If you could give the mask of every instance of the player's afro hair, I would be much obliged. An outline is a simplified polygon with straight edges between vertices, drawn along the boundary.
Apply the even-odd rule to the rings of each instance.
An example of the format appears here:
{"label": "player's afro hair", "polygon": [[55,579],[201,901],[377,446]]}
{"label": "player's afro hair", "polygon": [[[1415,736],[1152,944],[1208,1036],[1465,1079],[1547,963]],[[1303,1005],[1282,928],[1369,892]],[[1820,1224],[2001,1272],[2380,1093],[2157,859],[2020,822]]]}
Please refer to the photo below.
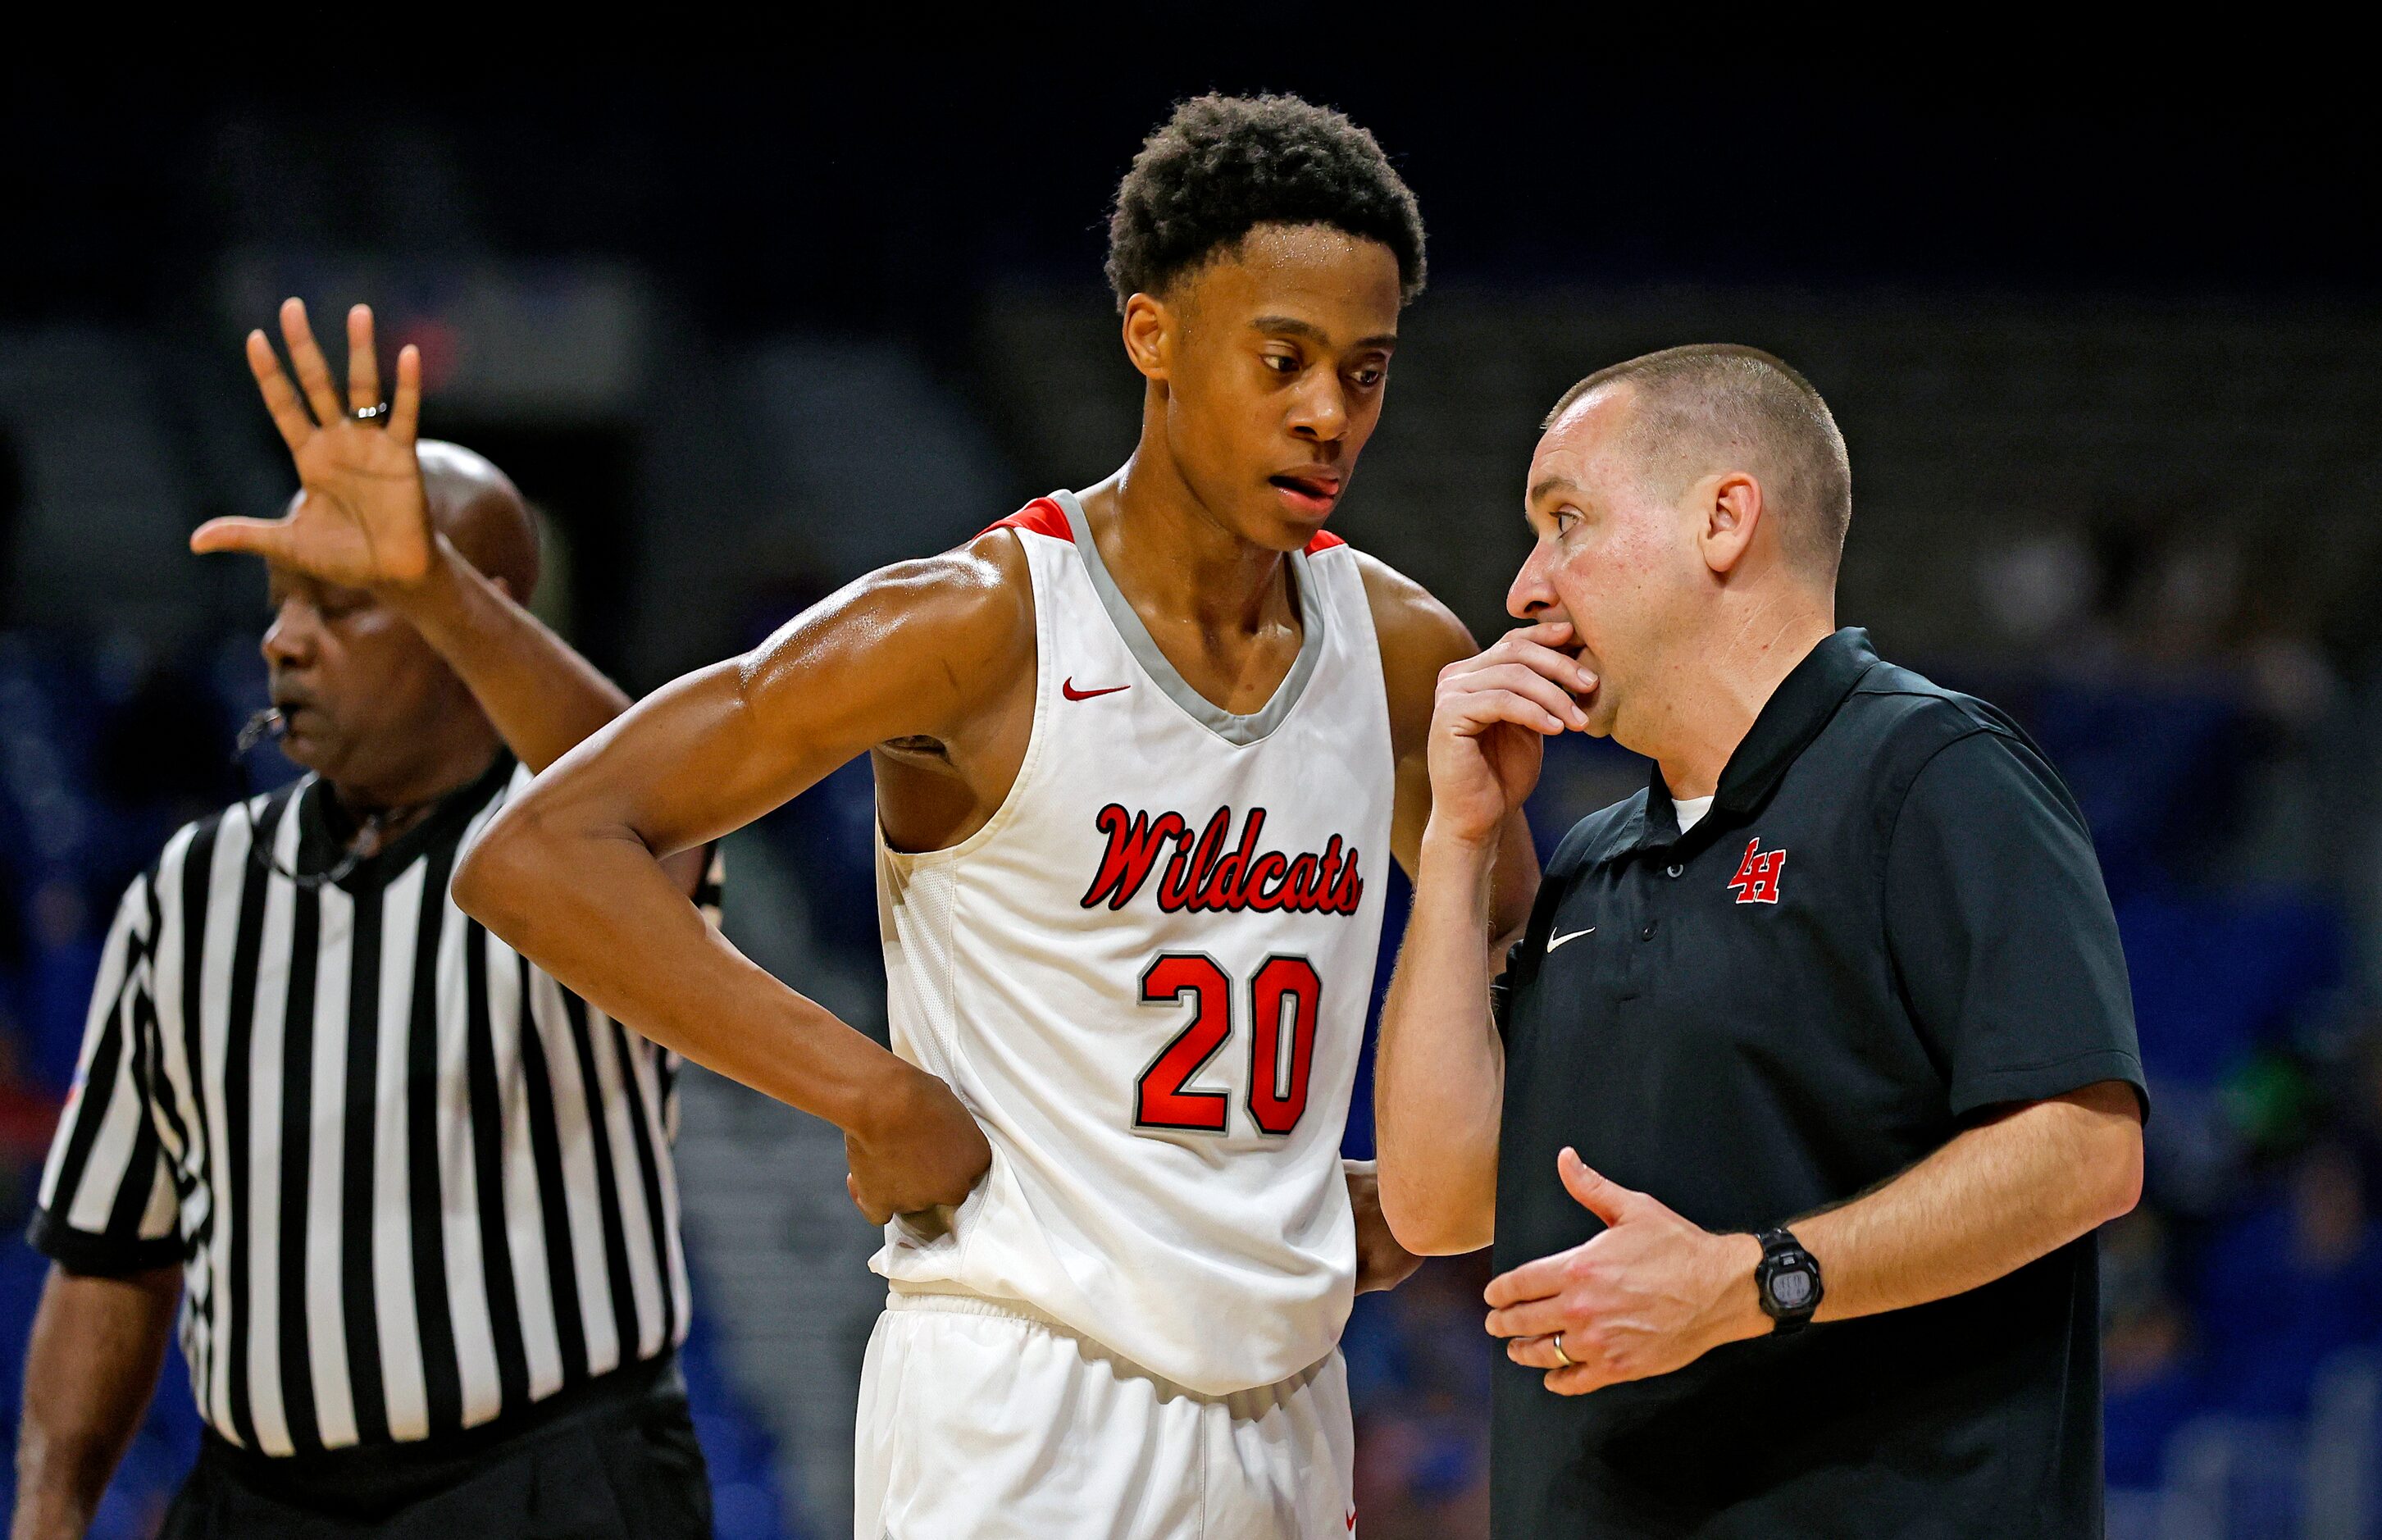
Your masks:
{"label": "player's afro hair", "polygon": [[1269,223],[1325,225],[1388,247],[1398,263],[1403,302],[1413,301],[1425,280],[1424,231],[1417,202],[1370,133],[1341,113],[1287,94],[1238,97],[1209,94],[1186,100],[1148,137],[1119,186],[1111,220],[1106,272],[1120,307],[1136,292],[1161,293],[1173,280],[1237,243],[1253,227]]}

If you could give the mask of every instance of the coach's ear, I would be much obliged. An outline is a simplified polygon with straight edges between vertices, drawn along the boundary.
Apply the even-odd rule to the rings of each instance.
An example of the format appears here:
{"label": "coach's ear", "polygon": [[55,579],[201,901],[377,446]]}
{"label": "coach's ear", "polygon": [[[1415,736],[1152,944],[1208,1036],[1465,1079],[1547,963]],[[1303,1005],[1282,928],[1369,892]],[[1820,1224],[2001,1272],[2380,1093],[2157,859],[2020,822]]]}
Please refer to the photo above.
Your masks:
{"label": "coach's ear", "polygon": [[1742,472],[1729,472],[1701,479],[1691,486],[1688,494],[1689,514],[1697,524],[1696,539],[1706,566],[1717,575],[1727,575],[1740,563],[1750,548],[1766,511],[1762,486],[1751,474]]}
{"label": "coach's ear", "polygon": [[1127,355],[1134,367],[1148,379],[1161,380],[1167,378],[1169,344],[1175,320],[1165,302],[1147,293],[1136,292],[1126,301],[1123,320],[1123,339]]}

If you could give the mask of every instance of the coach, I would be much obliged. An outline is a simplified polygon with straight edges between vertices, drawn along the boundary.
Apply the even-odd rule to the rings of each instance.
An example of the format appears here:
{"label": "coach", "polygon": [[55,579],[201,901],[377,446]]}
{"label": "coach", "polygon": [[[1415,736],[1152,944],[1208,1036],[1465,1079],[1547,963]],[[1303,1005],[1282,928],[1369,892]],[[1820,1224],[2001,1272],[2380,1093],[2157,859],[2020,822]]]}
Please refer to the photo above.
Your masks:
{"label": "coach", "polygon": [[[1531,464],[1526,514],[1538,539],[1509,596],[1527,626],[1443,674],[1430,753],[1434,798],[1408,933],[1384,1020],[1378,1096],[1381,1202],[1400,1240],[1424,1253],[1495,1247],[1488,1329],[1508,1342],[1493,1396],[1492,1506],[1500,1536],[2076,1535],[2100,1533],[2100,1388],[2094,1228],[2137,1201],[2145,1099],[2116,927],[2081,816],[2058,777],[2006,716],[1880,659],[1859,630],[1834,630],[1834,583],[1851,502],[1845,445],[1821,397],[1786,364],[1751,349],[1706,345],[1655,353],[1590,376],[1556,405]],[[1606,733],[1655,761],[1650,788],[1576,826],[1548,866],[1526,931],[1486,945],[1486,873],[1500,821],[1535,782],[1543,733]]]}
{"label": "coach", "polygon": [[690,1309],[669,1154],[675,1060],[575,999],[455,908],[447,889],[460,850],[526,780],[625,708],[623,696],[520,606],[537,578],[536,531],[509,480],[470,450],[415,438],[419,355],[404,349],[393,405],[381,407],[369,313],[351,314],[347,411],[294,300],[282,316],[304,405],[258,333],[248,354],[304,485],[287,519],[216,521],[192,544],[266,558],[273,621],[262,642],[286,753],[313,773],[180,831],[125,897],[104,954],[77,1081],[44,1172],[31,1238],[54,1260],[29,1347],[14,1540],[80,1536],[153,1391],[175,1308],[204,1429],[198,1462],[164,1523],[166,1540],[298,1536],[707,1536],[708,1487],[673,1356]]}

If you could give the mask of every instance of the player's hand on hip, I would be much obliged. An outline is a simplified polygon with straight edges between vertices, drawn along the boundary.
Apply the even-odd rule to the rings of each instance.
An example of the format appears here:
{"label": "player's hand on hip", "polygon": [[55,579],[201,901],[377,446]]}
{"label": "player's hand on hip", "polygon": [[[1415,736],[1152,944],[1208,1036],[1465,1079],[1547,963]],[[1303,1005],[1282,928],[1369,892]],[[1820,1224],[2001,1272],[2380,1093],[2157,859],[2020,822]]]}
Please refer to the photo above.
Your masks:
{"label": "player's hand on hip", "polygon": [[1677,1370],[1725,1342],[1760,1335],[1771,1326],[1760,1308],[1754,1279],[1762,1247],[1750,1235],[1718,1235],[1696,1226],[1651,1196],[1621,1187],[1587,1167],[1568,1147],[1558,1157],[1558,1177],[1573,1198],[1603,1220],[1607,1228],[1582,1245],[1527,1263],[1494,1278],[1486,1290],[1488,1331],[1508,1340],[1509,1359],[1546,1372],[1545,1386],[1558,1394],[1574,1395]]}
{"label": "player's hand on hip", "polygon": [[1439,675],[1428,749],[1432,801],[1430,833],[1478,844],[1496,841],[1508,816],[1525,801],[1538,780],[1544,736],[1588,728],[1588,718],[1578,697],[1595,689],[1595,674],[1560,648],[1574,639],[1568,621],[1548,621],[1516,629],[1477,656],[1447,665]]}
{"label": "player's hand on hip", "polygon": [[1372,1161],[1344,1161],[1344,1170],[1356,1223],[1357,1250],[1356,1293],[1392,1289],[1407,1278],[1420,1265],[1421,1258],[1400,1246],[1382,1214],[1379,1194],[1378,1164]]}
{"label": "player's hand on hip", "polygon": [[436,551],[415,449],[420,400],[420,351],[411,344],[399,351],[395,396],[384,403],[370,308],[358,304],[349,313],[348,403],[343,407],[301,300],[285,301],[279,320],[299,384],[294,387],[263,330],[252,331],[246,342],[248,361],[274,422],[289,448],[302,489],[294,511],[280,519],[223,518],[210,521],[194,532],[190,544],[195,552],[242,551],[299,569],[323,581],[356,587],[405,586],[427,576]]}
{"label": "player's hand on hip", "polygon": [[904,1065],[907,1073],[866,1129],[846,1129],[849,1193],[871,1223],[881,1226],[896,1214],[916,1214],[960,1205],[989,1168],[992,1150],[979,1125],[944,1081]]}

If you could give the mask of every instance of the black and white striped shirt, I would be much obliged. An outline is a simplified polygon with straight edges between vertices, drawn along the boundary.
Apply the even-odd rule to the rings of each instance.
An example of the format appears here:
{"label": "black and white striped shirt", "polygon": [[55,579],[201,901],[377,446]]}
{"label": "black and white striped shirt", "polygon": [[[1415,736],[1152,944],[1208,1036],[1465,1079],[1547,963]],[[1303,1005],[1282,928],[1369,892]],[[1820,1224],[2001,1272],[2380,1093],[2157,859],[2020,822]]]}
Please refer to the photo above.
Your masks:
{"label": "black and white striped shirt", "polygon": [[[671,1158],[678,1059],[592,1009],[456,908],[447,893],[458,855],[529,777],[508,755],[339,883],[311,889],[273,873],[252,834],[289,871],[330,870],[343,844],[330,792],[313,776],[180,830],[123,898],[104,953],[74,1088],[41,1181],[32,1242],[71,1271],[118,1275],[181,1261],[186,1273],[179,1332],[201,1415],[222,1437],[267,1456],[416,1440],[478,1424],[594,1376],[663,1353],[684,1337],[690,1307]],[[697,901],[716,905],[716,863]]]}

